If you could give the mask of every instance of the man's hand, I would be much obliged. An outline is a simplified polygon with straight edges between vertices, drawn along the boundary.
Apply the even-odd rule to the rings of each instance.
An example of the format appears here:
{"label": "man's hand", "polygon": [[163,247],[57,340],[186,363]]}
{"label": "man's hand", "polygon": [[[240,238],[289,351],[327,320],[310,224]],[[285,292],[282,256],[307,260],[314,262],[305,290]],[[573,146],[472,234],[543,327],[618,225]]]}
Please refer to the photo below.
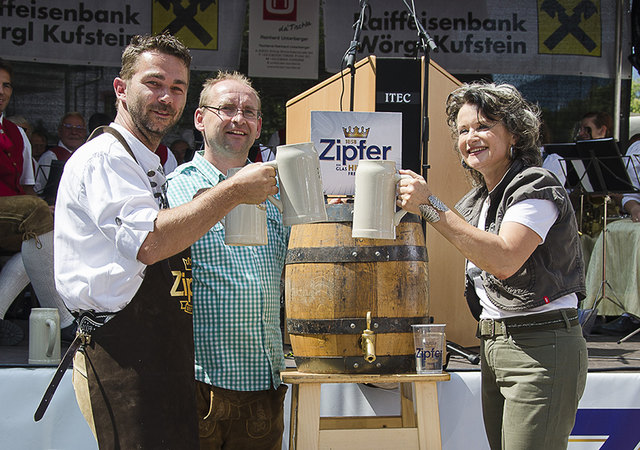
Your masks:
{"label": "man's hand", "polygon": [[245,166],[227,181],[233,184],[242,195],[242,203],[257,204],[264,202],[267,198],[267,196],[276,194],[278,190],[276,183],[276,171],[273,167],[262,164],[256,163]]}

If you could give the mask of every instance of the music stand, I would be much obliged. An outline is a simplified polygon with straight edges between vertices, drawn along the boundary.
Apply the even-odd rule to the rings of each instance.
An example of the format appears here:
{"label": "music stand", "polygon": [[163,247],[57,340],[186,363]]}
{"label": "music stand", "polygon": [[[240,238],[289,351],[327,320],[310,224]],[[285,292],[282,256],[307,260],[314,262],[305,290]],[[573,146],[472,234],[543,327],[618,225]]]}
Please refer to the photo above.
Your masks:
{"label": "music stand", "polygon": [[562,168],[566,179],[565,186],[568,189],[574,189],[580,185],[580,177],[575,167],[571,162],[571,158],[577,157],[576,143],[558,143],[554,144],[544,144],[544,152],[548,155],[557,154],[565,164]]}
{"label": "music stand", "polygon": [[65,162],[57,159],[51,161],[49,169],[49,173],[46,184],[42,191],[41,195],[44,200],[50,205],[55,204],[58,188],[63,171]]}
{"label": "music stand", "polygon": [[[604,196],[604,206],[602,240],[602,280],[594,302],[592,310],[584,322],[585,325],[602,300],[608,299],[626,313],[632,315],[626,311],[606,277],[606,244],[608,215],[607,206],[611,200],[610,193],[626,193],[638,191],[631,181],[621,154],[614,139],[612,138],[578,141],[576,147],[579,157],[583,162],[586,169],[585,175],[592,187],[591,194],[599,194]],[[607,295],[606,287],[614,298]]]}

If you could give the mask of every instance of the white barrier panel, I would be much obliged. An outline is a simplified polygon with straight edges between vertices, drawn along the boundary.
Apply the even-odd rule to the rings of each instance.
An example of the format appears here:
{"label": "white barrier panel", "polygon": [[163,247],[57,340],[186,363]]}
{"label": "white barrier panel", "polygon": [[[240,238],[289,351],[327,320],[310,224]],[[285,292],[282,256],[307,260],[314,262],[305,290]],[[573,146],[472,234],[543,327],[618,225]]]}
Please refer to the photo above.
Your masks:
{"label": "white barrier panel", "polygon": [[[95,441],[77,406],[71,382],[71,371],[67,371],[43,419],[37,423],[33,420],[34,412],[54,372],[54,368],[2,368],[0,374],[0,448],[19,450],[44,449],[98,449]],[[569,450],[606,449],[640,449],[640,372],[599,372],[588,374],[586,389],[580,404],[575,427],[569,443]],[[443,450],[457,450],[462,448],[489,449],[481,417],[480,372],[451,372],[451,381],[438,383],[439,404]],[[320,416],[351,416],[400,415],[399,392],[397,388],[389,389],[353,384],[326,384],[322,386]],[[290,392],[285,399],[285,436],[283,440],[283,450],[288,448]]]}

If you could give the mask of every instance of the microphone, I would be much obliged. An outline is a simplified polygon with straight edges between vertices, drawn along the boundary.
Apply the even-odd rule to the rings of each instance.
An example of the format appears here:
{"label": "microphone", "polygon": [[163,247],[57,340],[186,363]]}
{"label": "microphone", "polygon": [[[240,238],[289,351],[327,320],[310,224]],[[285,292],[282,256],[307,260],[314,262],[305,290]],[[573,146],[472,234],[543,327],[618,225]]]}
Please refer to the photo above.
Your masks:
{"label": "microphone", "polygon": [[476,353],[469,350],[451,341],[447,341],[446,347],[449,352],[453,354],[456,354],[465,358],[470,362],[476,366],[480,361],[480,356]]}
{"label": "microphone", "polygon": [[358,20],[354,25],[354,36],[351,42],[345,58],[345,64],[347,68],[354,69],[355,60],[357,51],[360,47],[360,43],[359,41],[363,23],[365,19],[365,11],[368,5],[366,0],[360,0],[359,5],[361,9],[360,14]]}

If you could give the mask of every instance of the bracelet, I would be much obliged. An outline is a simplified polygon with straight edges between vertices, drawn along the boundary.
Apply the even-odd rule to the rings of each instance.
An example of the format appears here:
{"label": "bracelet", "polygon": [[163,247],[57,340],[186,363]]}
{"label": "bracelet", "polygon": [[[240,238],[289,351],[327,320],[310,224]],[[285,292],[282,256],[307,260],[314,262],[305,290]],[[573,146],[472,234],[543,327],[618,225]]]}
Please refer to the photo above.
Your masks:
{"label": "bracelet", "polygon": [[425,204],[422,204],[418,206],[422,217],[428,222],[432,223],[436,222],[440,220],[440,216],[437,210],[433,206]]}

